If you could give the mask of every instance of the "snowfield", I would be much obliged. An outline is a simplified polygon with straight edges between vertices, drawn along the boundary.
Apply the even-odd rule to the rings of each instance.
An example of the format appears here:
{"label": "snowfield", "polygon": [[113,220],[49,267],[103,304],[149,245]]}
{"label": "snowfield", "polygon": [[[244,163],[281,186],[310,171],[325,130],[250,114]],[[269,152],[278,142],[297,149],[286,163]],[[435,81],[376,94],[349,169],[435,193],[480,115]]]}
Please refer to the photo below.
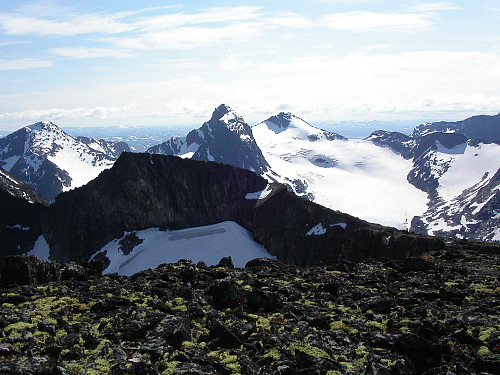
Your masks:
{"label": "snowfield", "polygon": [[228,221],[213,225],[173,231],[161,231],[157,228],[152,228],[136,232],[137,236],[144,241],[136,247],[126,256],[120,248],[120,239],[113,240],[92,256],[89,260],[93,259],[98,253],[104,252],[110,260],[110,264],[103,273],[116,273],[127,276],[149,268],[154,268],[164,263],[174,263],[181,259],[189,259],[194,262],[203,261],[209,266],[218,264],[221,258],[231,256],[235,267],[244,267],[247,262],[253,259],[264,257],[276,259],[268,253],[265,248],[254,241],[251,233],[234,222]]}
{"label": "snowfield", "polygon": [[425,213],[427,201],[427,194],[408,183],[407,176],[412,167],[412,160],[406,160],[389,149],[374,145],[371,141],[359,140],[329,139],[322,135],[322,131],[311,126],[294,115],[286,129],[267,120],[253,127],[252,132],[270,167],[278,176],[269,174],[265,177],[294,186],[293,181],[298,179],[306,188],[305,193],[312,193],[315,202],[324,206],[347,213],[365,220],[402,229],[406,228],[413,217]]}

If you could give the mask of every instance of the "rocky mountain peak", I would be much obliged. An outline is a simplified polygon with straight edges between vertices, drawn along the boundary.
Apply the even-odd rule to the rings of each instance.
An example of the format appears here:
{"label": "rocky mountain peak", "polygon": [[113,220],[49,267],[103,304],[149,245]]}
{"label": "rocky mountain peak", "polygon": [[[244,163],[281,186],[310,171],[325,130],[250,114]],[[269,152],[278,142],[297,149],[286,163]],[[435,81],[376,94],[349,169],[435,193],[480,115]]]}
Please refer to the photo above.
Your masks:
{"label": "rocky mountain peak", "polygon": [[224,104],[222,104],[216,108],[215,109],[210,120],[211,121],[217,121],[222,119],[227,113],[232,112],[232,109],[228,106]]}
{"label": "rocky mountain peak", "polygon": [[272,116],[266,120],[275,124],[280,128],[284,128],[288,127],[293,117],[295,117],[292,113],[288,112],[286,113],[281,111],[278,115]]}
{"label": "rocky mountain peak", "polygon": [[28,129],[34,131],[51,131],[62,132],[62,130],[57,125],[52,122],[41,121],[28,126],[27,127]]}

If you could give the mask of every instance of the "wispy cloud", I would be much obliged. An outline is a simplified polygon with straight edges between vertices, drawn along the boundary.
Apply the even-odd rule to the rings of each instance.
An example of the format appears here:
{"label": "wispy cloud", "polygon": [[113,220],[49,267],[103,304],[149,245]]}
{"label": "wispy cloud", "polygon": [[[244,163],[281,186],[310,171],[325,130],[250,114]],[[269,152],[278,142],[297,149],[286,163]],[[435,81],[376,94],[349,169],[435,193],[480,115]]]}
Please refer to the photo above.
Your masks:
{"label": "wispy cloud", "polygon": [[101,34],[116,34],[134,30],[135,26],[121,22],[114,15],[87,14],[78,15],[66,20],[54,19],[47,19],[16,14],[0,14],[0,25],[8,35],[58,36],[69,36],[98,33]]}
{"label": "wispy cloud", "polygon": [[405,11],[410,12],[434,12],[438,11],[455,10],[460,8],[452,3],[448,2],[416,2],[413,6],[406,8]]}
{"label": "wispy cloud", "polygon": [[56,55],[78,59],[89,58],[111,57],[115,57],[122,58],[132,57],[133,55],[127,51],[109,48],[101,48],[79,47],[66,47],[62,48],[58,48],[52,49],[52,53]]}
{"label": "wispy cloud", "polygon": [[54,62],[50,60],[41,60],[35,59],[26,58],[22,59],[0,59],[0,71],[15,70],[23,70],[37,68],[51,67],[54,66]]}
{"label": "wispy cloud", "polygon": [[364,11],[337,13],[324,16],[320,22],[325,26],[336,30],[345,31],[363,32],[376,31],[411,32],[416,31],[428,30],[434,25],[435,15],[427,13],[383,13]]}

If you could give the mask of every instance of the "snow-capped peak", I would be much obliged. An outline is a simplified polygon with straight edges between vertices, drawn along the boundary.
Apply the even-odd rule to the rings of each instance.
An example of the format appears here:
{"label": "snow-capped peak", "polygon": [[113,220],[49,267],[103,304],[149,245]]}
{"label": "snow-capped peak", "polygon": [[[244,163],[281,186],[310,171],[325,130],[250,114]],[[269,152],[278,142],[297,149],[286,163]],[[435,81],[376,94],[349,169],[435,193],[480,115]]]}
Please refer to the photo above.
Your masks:
{"label": "snow-capped peak", "polygon": [[51,131],[62,132],[62,131],[57,125],[52,122],[41,121],[36,123],[35,123],[26,127],[28,129],[34,131],[43,131],[43,130],[47,131]]}

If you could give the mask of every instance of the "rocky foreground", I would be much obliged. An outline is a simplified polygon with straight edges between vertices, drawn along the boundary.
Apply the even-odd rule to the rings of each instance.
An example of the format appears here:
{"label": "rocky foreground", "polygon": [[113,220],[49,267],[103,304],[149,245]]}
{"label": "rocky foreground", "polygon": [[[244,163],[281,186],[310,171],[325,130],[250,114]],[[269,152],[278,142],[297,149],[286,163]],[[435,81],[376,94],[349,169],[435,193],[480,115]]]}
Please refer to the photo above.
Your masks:
{"label": "rocky foreground", "polygon": [[29,257],[11,257],[7,261],[10,272],[3,272],[3,283],[18,281],[29,285],[7,284],[0,291],[0,374],[350,374],[500,374],[500,256],[480,253],[464,247],[442,252],[427,253],[420,257],[398,261],[351,263],[345,262],[302,268],[262,259],[250,261],[244,269],[235,269],[226,257],[216,268],[184,261],[141,272],[129,278],[115,275],[101,276],[91,269],[69,264],[65,266],[50,265]]}

